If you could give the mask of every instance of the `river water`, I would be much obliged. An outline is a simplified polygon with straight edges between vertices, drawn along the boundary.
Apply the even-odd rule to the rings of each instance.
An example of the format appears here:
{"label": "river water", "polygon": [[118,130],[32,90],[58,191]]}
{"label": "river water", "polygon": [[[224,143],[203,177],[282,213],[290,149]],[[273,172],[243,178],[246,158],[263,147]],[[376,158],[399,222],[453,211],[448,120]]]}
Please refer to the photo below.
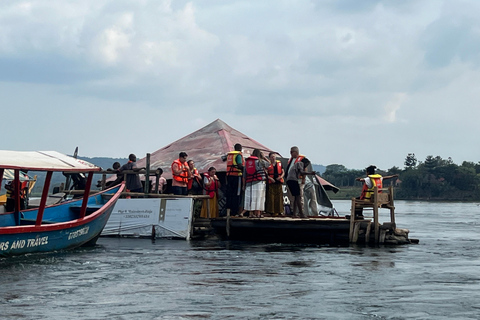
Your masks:
{"label": "river water", "polygon": [[[287,245],[213,240],[197,241],[100,238],[96,247],[65,252],[0,259],[1,284],[0,289],[1,319],[480,319],[480,203],[436,203],[396,201],[397,227],[410,229],[410,237],[421,240],[415,245],[370,247],[362,246],[335,247],[312,245]],[[350,201],[334,201],[340,214],[348,214]]]}

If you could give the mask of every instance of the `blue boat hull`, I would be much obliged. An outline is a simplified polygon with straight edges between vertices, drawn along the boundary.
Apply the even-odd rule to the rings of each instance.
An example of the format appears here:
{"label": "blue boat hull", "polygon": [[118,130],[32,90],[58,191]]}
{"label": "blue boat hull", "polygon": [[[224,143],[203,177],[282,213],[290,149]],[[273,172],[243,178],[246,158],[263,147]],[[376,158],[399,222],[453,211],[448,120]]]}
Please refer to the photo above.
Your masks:
{"label": "blue boat hull", "polygon": [[[33,221],[36,219],[36,210],[27,210],[21,213],[22,217],[22,225],[7,225],[12,218],[6,214],[1,215],[0,220],[0,256],[10,256],[31,253],[49,252],[75,248],[86,244],[93,245],[105,226],[109,218],[115,204],[124,188],[124,184],[121,185],[107,190],[103,192],[89,197],[87,208],[87,215],[82,218],[77,218],[73,219],[79,212],[81,201],[71,201],[59,204],[45,209],[44,220],[40,226],[36,226]],[[105,199],[105,194],[113,194],[109,200]],[[29,226],[28,223],[34,223]]]}

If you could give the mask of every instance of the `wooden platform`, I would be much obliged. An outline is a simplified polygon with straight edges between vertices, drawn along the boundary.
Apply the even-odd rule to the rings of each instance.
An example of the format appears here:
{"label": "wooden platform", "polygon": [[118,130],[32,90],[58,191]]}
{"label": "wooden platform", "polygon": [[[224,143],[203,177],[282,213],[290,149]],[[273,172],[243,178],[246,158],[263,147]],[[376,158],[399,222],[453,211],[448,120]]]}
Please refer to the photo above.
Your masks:
{"label": "wooden platform", "polygon": [[319,243],[342,244],[348,244],[349,240],[349,233],[350,221],[345,218],[326,218],[322,217],[302,218],[280,217],[246,218],[232,217],[228,219],[224,217],[222,218],[211,219],[211,225],[215,232],[222,237],[235,240],[252,240],[276,242],[296,242]]}

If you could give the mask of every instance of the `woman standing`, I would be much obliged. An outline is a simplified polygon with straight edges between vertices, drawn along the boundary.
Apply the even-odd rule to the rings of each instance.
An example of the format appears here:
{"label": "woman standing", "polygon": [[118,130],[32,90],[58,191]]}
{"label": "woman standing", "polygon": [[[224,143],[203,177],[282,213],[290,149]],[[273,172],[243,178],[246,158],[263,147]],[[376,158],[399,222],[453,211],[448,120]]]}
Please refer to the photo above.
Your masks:
{"label": "woman standing", "polygon": [[250,157],[245,160],[244,174],[245,180],[245,192],[244,211],[253,211],[253,217],[262,217],[261,213],[265,210],[266,176],[266,171],[270,164],[269,158],[268,160],[259,149],[255,149]]}
{"label": "woman standing", "polygon": [[267,170],[268,174],[268,180],[266,200],[266,213],[277,216],[278,215],[283,215],[284,211],[283,192],[282,188],[284,180],[284,170],[280,161],[276,159],[276,152],[269,152],[269,158],[271,163]]}
{"label": "woman standing", "polygon": [[[203,181],[204,189],[203,193],[211,198],[203,200],[203,203],[201,211],[200,217],[205,218],[216,218],[219,216],[218,201],[217,203],[218,190],[220,187],[220,183],[218,178],[216,175],[216,170],[214,167],[210,167],[207,173],[204,173],[204,177]],[[208,208],[211,211],[209,216]],[[208,206],[206,205],[208,201]]]}

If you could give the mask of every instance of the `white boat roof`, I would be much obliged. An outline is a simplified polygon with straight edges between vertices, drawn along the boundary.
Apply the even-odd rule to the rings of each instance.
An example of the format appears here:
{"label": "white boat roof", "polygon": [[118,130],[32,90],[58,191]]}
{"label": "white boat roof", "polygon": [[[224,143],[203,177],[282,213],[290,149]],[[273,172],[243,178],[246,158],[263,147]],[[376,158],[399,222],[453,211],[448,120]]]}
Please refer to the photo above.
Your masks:
{"label": "white boat roof", "polygon": [[77,159],[55,151],[14,151],[0,150],[0,169],[19,169],[37,171],[60,171],[81,172],[100,171],[101,168],[83,160]]}

